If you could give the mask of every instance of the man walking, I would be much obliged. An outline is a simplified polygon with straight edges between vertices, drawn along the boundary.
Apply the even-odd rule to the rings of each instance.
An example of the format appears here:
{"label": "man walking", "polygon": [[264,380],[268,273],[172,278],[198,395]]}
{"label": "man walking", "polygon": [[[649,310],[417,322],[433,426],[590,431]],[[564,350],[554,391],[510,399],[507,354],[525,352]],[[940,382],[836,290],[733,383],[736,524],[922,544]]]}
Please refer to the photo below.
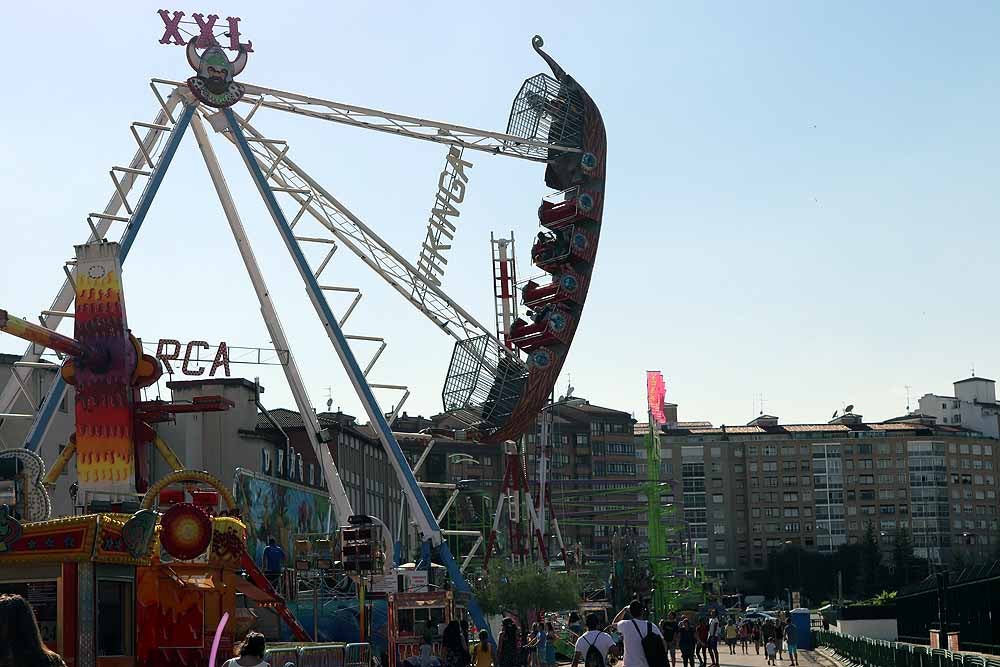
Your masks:
{"label": "man walking", "polygon": [[676,612],[670,611],[666,619],[661,620],[660,625],[661,633],[664,639],[664,643],[667,653],[670,667],[676,667],[676,657],[677,637],[678,623],[676,619]]}
{"label": "man walking", "polygon": [[[655,665],[648,665],[642,641],[649,633],[653,633],[662,639],[662,635],[659,628],[654,624],[645,619],[645,608],[639,600],[634,600],[619,612],[612,623],[622,637],[624,650],[623,661],[623,667],[664,667]],[[630,619],[624,619],[626,612],[630,615]]]}
{"label": "man walking", "polygon": [[695,630],[692,626],[688,617],[684,616],[681,620],[678,626],[677,635],[677,643],[681,652],[683,667],[695,667],[695,649],[697,642]]}
{"label": "man walking", "polygon": [[572,667],[580,667],[581,660],[585,667],[606,667],[609,663],[608,657],[610,652],[616,645],[614,639],[607,633],[602,631],[599,617],[592,613],[586,617],[587,632],[579,636],[575,645]]}
{"label": "man walking", "polygon": [[718,617],[717,610],[713,608],[710,613],[708,632],[708,643],[707,643],[709,658],[713,667],[719,667],[719,661],[718,644],[722,635],[722,631]]}

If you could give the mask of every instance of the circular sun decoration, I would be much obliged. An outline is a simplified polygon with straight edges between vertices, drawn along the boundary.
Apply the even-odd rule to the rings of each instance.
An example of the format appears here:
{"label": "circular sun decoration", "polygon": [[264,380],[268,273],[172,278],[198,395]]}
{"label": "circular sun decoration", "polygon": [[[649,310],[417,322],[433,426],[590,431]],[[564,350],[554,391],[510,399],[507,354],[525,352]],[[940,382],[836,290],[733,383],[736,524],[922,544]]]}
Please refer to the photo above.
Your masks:
{"label": "circular sun decoration", "polygon": [[212,534],[212,528],[211,519],[205,511],[198,507],[189,503],[180,503],[168,509],[163,515],[161,522],[161,532],[160,536],[161,544],[168,554],[179,560],[191,560],[204,553],[209,546]]}

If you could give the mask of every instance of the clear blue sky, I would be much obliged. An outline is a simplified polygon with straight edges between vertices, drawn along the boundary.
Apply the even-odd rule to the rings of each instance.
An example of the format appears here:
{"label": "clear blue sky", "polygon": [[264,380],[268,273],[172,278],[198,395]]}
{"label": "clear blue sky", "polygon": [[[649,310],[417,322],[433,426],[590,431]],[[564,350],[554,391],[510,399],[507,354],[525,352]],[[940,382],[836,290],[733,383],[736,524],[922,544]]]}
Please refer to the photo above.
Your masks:
{"label": "clear blue sky", "polygon": [[[566,368],[578,393],[600,404],[644,413],[644,370],[662,368],[682,418],[736,424],[751,418],[755,393],[767,396],[766,410],[786,421],[819,421],[850,402],[870,420],[902,414],[906,391],[944,393],[975,364],[978,375],[998,375],[994,267],[998,240],[998,9],[985,3],[865,2],[676,3],[462,3],[212,2],[169,7],[238,16],[255,49],[242,80],[312,95],[502,131],[511,100],[523,79],[544,69],[528,41],[541,32],[549,50],[588,89],[603,111],[609,138],[608,196],[600,252],[586,312]],[[1,304],[17,314],[32,315],[47,306],[61,279],[59,264],[86,235],[85,213],[102,209],[111,192],[108,169],[132,157],[129,120],[151,120],[156,110],[147,78],[190,76],[182,48],[160,46],[159,2],[52,3],[42,10],[23,3],[7,6],[1,45],[7,90],[0,116],[0,214],[4,220]],[[227,340],[231,345],[267,345],[267,332],[192,136],[187,137],[125,268],[130,325],[143,338]],[[404,254],[415,259],[446,151],[441,147],[262,111],[255,124],[270,136],[290,141],[291,156]],[[538,198],[545,193],[541,165],[474,153],[467,199],[444,287],[484,321],[492,321],[488,233],[514,229],[525,268]],[[407,412],[436,413],[452,343],[345,252],[326,275],[367,294],[349,328],[353,333],[386,335],[391,345],[371,378],[414,388]],[[332,386],[334,405],[362,414],[269,218],[231,146],[214,141],[317,406]],[[269,407],[293,405],[275,368],[233,367],[263,377]],[[4,336],[0,351],[20,353],[23,344]]]}

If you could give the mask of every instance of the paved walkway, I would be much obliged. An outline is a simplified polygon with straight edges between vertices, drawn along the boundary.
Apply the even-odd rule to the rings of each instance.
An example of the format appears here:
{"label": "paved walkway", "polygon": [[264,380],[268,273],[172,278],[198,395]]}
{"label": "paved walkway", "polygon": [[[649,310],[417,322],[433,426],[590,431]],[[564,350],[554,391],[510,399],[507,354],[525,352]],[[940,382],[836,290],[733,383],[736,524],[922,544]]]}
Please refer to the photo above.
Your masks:
{"label": "paved walkway", "polygon": [[[751,644],[748,655],[742,655],[742,649],[737,648],[738,655],[730,655],[728,648],[724,646],[720,654],[720,667],[768,667],[762,647],[760,655],[756,655]],[[798,657],[800,667],[840,667],[840,665],[826,657],[813,651],[798,650]],[[777,667],[790,667],[787,652],[783,653],[784,659],[776,661]],[[677,656],[677,667],[683,667],[679,650]],[[559,661],[558,667],[568,667],[572,663]],[[616,667],[621,667],[621,661],[617,661]],[[695,664],[699,664],[696,659]]]}
{"label": "paved walkway", "polygon": [[[741,648],[737,647],[737,655],[731,655],[727,646],[722,646],[720,652],[720,667],[768,667],[763,648],[758,656],[751,645],[749,649],[749,654],[743,655]],[[804,667],[832,667],[837,664],[827,658],[812,651],[797,651],[799,666]],[[787,651],[783,653],[784,660],[776,660],[777,667],[790,667]],[[678,657],[677,667],[682,667],[679,652]],[[696,667],[700,663],[696,660]]]}

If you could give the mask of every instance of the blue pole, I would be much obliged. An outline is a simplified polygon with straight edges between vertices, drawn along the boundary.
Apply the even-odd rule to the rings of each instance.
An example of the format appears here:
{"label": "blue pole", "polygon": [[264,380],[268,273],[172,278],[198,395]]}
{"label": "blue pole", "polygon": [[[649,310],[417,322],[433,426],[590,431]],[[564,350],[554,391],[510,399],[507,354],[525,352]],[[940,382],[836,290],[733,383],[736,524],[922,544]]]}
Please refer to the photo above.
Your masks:
{"label": "blue pole", "polygon": [[[178,121],[171,130],[159,162],[155,166],[120,241],[119,261],[123,264],[145,218],[162,182],[164,176],[195,111],[195,105],[184,104],[184,109]],[[47,432],[52,418],[61,402],[66,390],[66,384],[61,375],[58,374],[38,411],[24,442],[24,448],[30,451],[37,451]]]}
{"label": "blue pole", "polygon": [[[403,482],[411,491],[410,495],[433,535],[423,535],[426,540],[436,535],[440,540],[440,529],[435,516],[420,488],[409,464],[374,396],[368,383],[311,269],[277,200],[256,160],[245,135],[232,110],[227,108],[223,110],[236,144],[281,235],[306,286],[307,291],[362,402],[374,426],[381,434],[380,438],[397,464],[396,468]],[[445,540],[441,539],[438,549],[439,556],[448,570],[456,589],[470,594],[468,609],[478,627],[489,631],[488,624],[477,602],[471,595],[471,589],[449,549]]]}

